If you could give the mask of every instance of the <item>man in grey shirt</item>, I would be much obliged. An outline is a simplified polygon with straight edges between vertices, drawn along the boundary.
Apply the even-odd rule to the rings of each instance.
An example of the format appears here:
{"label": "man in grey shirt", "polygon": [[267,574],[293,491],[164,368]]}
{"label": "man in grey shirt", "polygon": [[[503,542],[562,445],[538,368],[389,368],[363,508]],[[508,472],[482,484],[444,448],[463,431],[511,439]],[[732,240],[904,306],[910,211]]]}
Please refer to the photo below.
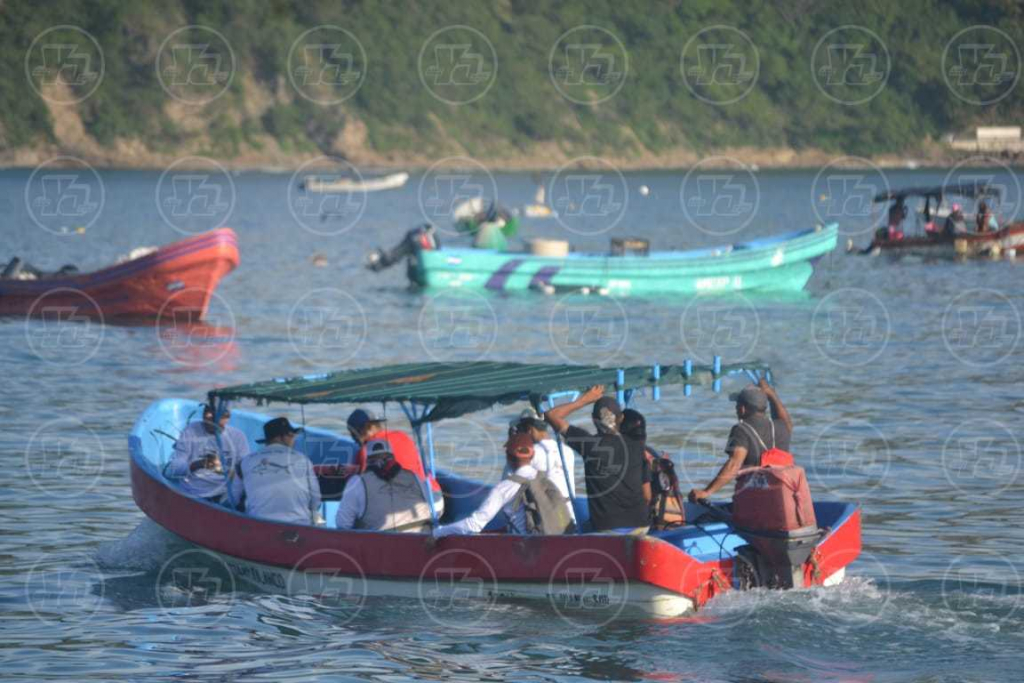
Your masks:
{"label": "man in grey shirt", "polygon": [[296,434],[302,430],[294,427],[284,416],[267,421],[264,426],[264,439],[256,440],[265,446],[242,459],[237,472],[244,489],[246,512],[251,516],[281,522],[306,525],[318,523],[321,518],[319,512],[321,497],[318,481],[310,461],[306,455],[293,449]]}
{"label": "man in grey shirt", "polygon": [[[230,472],[249,452],[248,439],[239,429],[229,426],[230,411],[225,409],[218,420],[214,421],[214,410],[209,406],[204,404],[202,421],[187,425],[174,445],[172,458],[164,470],[165,477],[177,481],[178,486],[187,494],[217,502],[223,501],[227,490],[225,471]],[[232,486],[236,504],[238,494],[236,486]],[[220,438],[220,447],[217,442],[218,431]]]}

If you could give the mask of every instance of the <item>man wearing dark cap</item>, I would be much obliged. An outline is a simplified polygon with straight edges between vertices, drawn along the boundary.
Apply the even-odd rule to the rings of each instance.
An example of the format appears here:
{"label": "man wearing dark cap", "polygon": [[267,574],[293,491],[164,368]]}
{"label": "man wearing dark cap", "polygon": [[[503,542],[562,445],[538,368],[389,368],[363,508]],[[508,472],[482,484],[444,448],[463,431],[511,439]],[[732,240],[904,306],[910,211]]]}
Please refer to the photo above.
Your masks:
{"label": "man wearing dark cap", "polygon": [[419,451],[411,437],[401,431],[389,429],[385,419],[379,417],[371,410],[358,408],[348,416],[347,425],[350,435],[360,448],[356,457],[357,474],[365,472],[367,467],[367,443],[373,440],[382,440],[387,442],[394,459],[402,468],[411,472],[422,480],[429,482],[434,500],[435,513],[439,516],[443,514],[444,500],[438,481],[426,475]]}
{"label": "man wearing dark cap", "polygon": [[286,417],[277,417],[264,424],[264,438],[256,441],[264,447],[245,457],[239,465],[237,473],[244,490],[246,513],[252,516],[287,523],[308,525],[320,522],[321,496],[318,481],[310,461],[307,456],[293,448],[295,437],[302,429],[294,427]]}
{"label": "man wearing dark cap", "polygon": [[[583,457],[591,526],[594,531],[605,531],[625,529],[632,531],[646,530],[649,526],[650,472],[641,442],[621,434],[622,410],[615,398],[604,396],[604,386],[594,386],[576,400],[547,411],[545,418],[564,439],[566,444]],[[580,409],[593,403],[592,417],[596,430],[596,435],[569,424],[567,418]]]}
{"label": "man wearing dark cap", "polygon": [[[173,457],[163,473],[169,479],[176,480],[180,488],[187,494],[217,502],[226,502],[227,484],[226,472],[230,472],[249,452],[248,440],[240,430],[229,425],[230,411],[225,409],[216,421],[213,408],[208,405],[202,405],[202,421],[190,423],[181,433],[173,448]],[[218,447],[218,434],[221,442]]]}
{"label": "man wearing dark cap", "polygon": [[[574,454],[566,448],[564,467],[557,443],[550,435],[549,426],[533,408],[527,408],[522,411],[517,419],[509,423],[509,436],[520,434],[530,435],[534,443],[534,457],[531,464],[537,471],[542,472],[558,487],[564,497],[571,500],[575,495]],[[512,473],[512,465],[507,463],[503,477]]]}
{"label": "man wearing dark cap", "polygon": [[[789,452],[793,424],[790,415],[773,388],[762,378],[758,385],[749,385],[738,393],[730,396],[735,402],[735,410],[739,421],[730,432],[725,451],[729,458],[709,485],[704,489],[692,489],[688,499],[692,502],[707,498],[735,479],[741,469],[761,466],[761,454],[774,447]],[[770,407],[770,418],[767,412]]]}
{"label": "man wearing dark cap", "polygon": [[346,484],[336,517],[336,529],[362,529],[372,531],[392,531],[410,533],[418,533],[430,530],[431,516],[425,483],[413,473],[401,466],[394,458],[388,442],[382,439],[374,439],[367,443],[367,472],[350,478]]}

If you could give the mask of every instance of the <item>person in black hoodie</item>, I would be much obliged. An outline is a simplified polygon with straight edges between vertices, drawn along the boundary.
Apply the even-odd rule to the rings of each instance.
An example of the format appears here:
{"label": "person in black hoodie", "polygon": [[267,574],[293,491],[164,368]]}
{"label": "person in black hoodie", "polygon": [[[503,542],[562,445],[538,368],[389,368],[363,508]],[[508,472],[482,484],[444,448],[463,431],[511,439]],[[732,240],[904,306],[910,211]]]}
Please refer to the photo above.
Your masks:
{"label": "person in black hoodie", "polygon": [[[619,433],[624,413],[615,398],[604,396],[604,386],[594,386],[574,401],[554,408],[545,413],[545,419],[564,439],[566,444],[583,457],[592,531],[625,530],[634,533],[643,533],[649,528],[650,470],[642,442]],[[573,413],[588,405],[593,405],[592,418],[597,432],[593,434],[582,428],[570,425],[567,418]]]}

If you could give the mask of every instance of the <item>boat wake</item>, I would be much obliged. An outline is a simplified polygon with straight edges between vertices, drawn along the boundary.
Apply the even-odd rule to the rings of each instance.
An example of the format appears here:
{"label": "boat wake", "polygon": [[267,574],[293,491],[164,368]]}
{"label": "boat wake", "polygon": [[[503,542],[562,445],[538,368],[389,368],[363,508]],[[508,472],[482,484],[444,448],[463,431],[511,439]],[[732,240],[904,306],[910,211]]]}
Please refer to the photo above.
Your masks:
{"label": "boat wake", "polygon": [[152,571],[160,569],[170,558],[191,546],[191,544],[146,518],[138,526],[122,539],[101,543],[95,553],[95,559],[101,569],[112,571]]}

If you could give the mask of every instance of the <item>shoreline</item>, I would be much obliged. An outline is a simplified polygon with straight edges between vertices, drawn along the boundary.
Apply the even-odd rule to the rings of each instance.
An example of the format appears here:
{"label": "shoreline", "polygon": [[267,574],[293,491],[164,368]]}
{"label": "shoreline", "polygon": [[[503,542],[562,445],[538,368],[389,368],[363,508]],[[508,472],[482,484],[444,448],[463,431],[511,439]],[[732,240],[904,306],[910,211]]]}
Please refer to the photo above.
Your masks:
{"label": "shoreline", "polygon": [[622,172],[686,172],[696,168],[719,169],[733,168],[755,172],[762,170],[819,170],[828,166],[847,169],[917,170],[950,168],[959,165],[978,168],[995,167],[1024,168],[1024,156],[932,149],[899,155],[862,156],[846,153],[829,154],[820,150],[794,150],[786,148],[725,148],[700,154],[688,149],[671,149],[659,154],[646,153],[633,156],[604,156],[590,153],[570,154],[560,150],[555,155],[549,150],[501,155],[490,159],[475,158],[465,153],[434,157],[412,154],[379,154],[365,150],[349,156],[306,153],[294,154],[247,152],[226,158],[183,149],[180,154],[161,154],[150,152],[136,142],[131,149],[79,149],[56,145],[0,151],[0,170],[30,170],[45,165],[55,168],[88,167],[105,170],[165,171],[171,165],[182,170],[208,170],[213,164],[231,172],[258,172],[279,174],[335,170],[340,164],[371,172],[422,172],[437,167],[450,171],[485,170],[491,172],[554,173],[562,169],[606,169]]}

